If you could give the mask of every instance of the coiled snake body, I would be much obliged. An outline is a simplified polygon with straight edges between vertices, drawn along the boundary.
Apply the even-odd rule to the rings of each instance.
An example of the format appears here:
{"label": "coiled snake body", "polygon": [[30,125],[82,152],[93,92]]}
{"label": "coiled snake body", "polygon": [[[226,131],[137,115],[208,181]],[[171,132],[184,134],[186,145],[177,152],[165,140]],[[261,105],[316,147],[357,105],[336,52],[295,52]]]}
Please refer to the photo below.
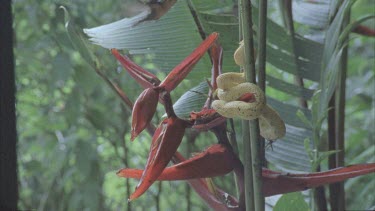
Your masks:
{"label": "coiled snake body", "polygon": [[[258,86],[252,83],[245,82],[244,73],[224,73],[217,77],[217,83],[218,89],[217,93],[219,100],[213,101],[212,106],[219,114],[225,117],[232,118],[236,117],[247,120],[259,119],[260,132],[261,136],[268,140],[275,140],[284,136],[286,129],[283,121],[277,112],[265,103],[265,94]],[[256,99],[250,102],[246,102],[239,100],[244,94],[250,94]]]}

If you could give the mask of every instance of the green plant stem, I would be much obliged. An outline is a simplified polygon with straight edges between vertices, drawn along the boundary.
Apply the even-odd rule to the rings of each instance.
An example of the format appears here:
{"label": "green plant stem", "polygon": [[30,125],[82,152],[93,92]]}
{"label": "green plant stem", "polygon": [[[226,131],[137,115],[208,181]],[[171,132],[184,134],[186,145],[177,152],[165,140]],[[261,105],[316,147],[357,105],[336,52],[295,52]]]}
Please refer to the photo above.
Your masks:
{"label": "green plant stem", "polygon": [[[265,158],[264,139],[259,137],[259,125],[258,120],[254,120],[250,123],[251,139],[251,149],[253,168],[253,184],[254,192],[255,210],[265,210],[265,200],[262,193],[262,167],[265,162]],[[258,75],[258,84],[265,93],[265,87],[266,76],[266,43],[267,33],[266,28],[267,24],[267,0],[259,0],[259,13],[258,50],[258,62],[259,66]],[[252,82],[256,82],[254,78]]]}
{"label": "green plant stem", "polygon": [[[244,153],[245,175],[245,192],[246,210],[264,210],[264,198],[261,190],[262,186],[261,174],[262,170],[260,152],[259,129],[258,120],[252,120],[249,122],[243,122],[244,144]],[[256,83],[254,48],[253,33],[252,25],[253,27],[251,1],[249,0],[242,0],[240,5],[242,22],[241,20],[245,53],[245,60],[244,70],[247,82]],[[252,185],[254,189],[250,189]]]}
{"label": "green plant stem", "polygon": [[252,162],[250,138],[250,133],[249,129],[250,129],[249,125],[249,121],[245,120],[242,121],[243,139],[244,154],[243,157],[244,161],[245,189],[245,196],[246,210],[248,211],[255,210],[254,198],[253,185],[253,177]]}

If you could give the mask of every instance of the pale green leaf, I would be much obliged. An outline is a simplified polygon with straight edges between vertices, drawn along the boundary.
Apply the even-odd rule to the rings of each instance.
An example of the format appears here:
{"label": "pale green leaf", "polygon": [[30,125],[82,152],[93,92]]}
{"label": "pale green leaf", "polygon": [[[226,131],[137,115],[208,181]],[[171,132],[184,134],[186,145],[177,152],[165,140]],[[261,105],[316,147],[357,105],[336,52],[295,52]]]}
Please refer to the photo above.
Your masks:
{"label": "pale green leaf", "polygon": [[299,192],[294,192],[296,193],[291,193],[285,194],[280,198],[273,209],[273,211],[292,211],[290,210],[297,211],[308,211],[310,210],[308,205],[305,201],[303,195]]}

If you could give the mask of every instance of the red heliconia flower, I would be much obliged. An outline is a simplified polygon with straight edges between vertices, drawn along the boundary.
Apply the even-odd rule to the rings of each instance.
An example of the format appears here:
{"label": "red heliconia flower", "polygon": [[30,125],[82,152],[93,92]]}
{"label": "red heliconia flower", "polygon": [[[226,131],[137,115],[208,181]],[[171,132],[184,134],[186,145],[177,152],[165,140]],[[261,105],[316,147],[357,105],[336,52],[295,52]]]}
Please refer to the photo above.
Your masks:
{"label": "red heliconia flower", "polygon": [[[186,76],[192,69],[199,60],[215,41],[218,37],[218,33],[212,33],[208,38],[203,41],[194,51],[170,72],[163,82],[162,82],[154,75],[141,67],[132,61],[126,56],[121,54],[115,49],[111,49],[112,53],[116,58],[128,72],[142,87],[146,89],[138,98],[134,106],[132,116],[132,125],[131,140],[134,140],[138,134],[144,130],[150,122],[156,110],[157,102],[158,98],[162,104],[165,104],[164,99],[160,93],[167,93],[164,96],[168,96],[170,91],[172,91]],[[167,107],[172,108],[172,105],[166,105]],[[170,113],[174,113],[172,110]]]}
{"label": "red heliconia flower", "polygon": [[129,201],[137,198],[145,192],[157,179],[168,164],[172,157],[175,153],[183,138],[185,130],[189,125],[189,123],[176,117],[170,117],[162,122],[157,129],[154,134],[151,145],[149,155],[145,169],[142,175],[134,193],[129,197]]}
{"label": "red heliconia flower", "polygon": [[[233,162],[239,162],[233,153],[233,152],[221,144],[217,144],[187,160],[183,157],[180,153],[176,152],[173,160],[179,163],[164,169],[164,170],[157,180],[176,180],[189,179],[188,182],[195,191],[206,201],[209,206],[215,210],[231,210],[238,206],[238,202],[234,197],[220,189],[216,187],[216,191],[222,198],[218,198],[211,192],[205,179],[199,179],[202,178],[225,175],[226,174],[233,170]],[[118,171],[117,175],[121,177],[140,179],[144,171],[139,169],[132,169],[126,168]],[[198,178],[196,179],[190,179],[192,178]]]}
{"label": "red heliconia flower", "polygon": [[151,120],[156,110],[158,102],[159,96],[159,92],[158,92],[152,88],[146,88],[140,95],[136,101],[133,108],[132,115],[131,139],[132,140],[134,140],[138,135],[140,133],[145,129]]}
{"label": "red heliconia flower", "polygon": [[[175,165],[165,168],[156,180],[185,180],[210,177],[221,176],[225,175],[233,170],[234,163],[238,161],[232,151],[227,149],[226,147],[221,144],[216,144],[211,146],[207,149],[191,158]],[[117,175],[121,177],[132,178],[139,178],[144,170],[124,168],[118,171]]]}
{"label": "red heliconia flower", "polygon": [[[300,174],[293,174],[278,172],[263,168],[262,172],[263,184],[263,192],[264,196],[269,196],[291,192],[301,191],[320,186],[343,181],[350,178],[375,172],[375,163],[369,164],[359,164],[346,167],[342,167],[323,172]],[[217,160],[217,157],[203,158],[206,156],[202,156],[207,152],[202,152],[198,157],[194,157],[179,164],[166,168],[158,178],[158,180],[182,180],[203,178],[224,175],[219,173],[226,172],[227,164],[219,170],[210,170],[212,171],[216,171],[216,175],[205,170],[209,164],[218,163],[219,165],[224,158],[223,154],[219,153],[217,155],[221,154],[222,158]],[[139,179],[141,177],[143,170],[135,169],[122,169],[116,174],[122,177]],[[217,152],[217,145],[213,150]],[[200,161],[206,163],[201,165]]]}

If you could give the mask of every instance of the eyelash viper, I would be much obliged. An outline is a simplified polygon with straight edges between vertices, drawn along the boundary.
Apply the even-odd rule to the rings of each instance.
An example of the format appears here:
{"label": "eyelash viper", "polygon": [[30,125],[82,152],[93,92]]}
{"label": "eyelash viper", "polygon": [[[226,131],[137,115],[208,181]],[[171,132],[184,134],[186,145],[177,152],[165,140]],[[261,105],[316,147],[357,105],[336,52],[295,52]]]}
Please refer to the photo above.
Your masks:
{"label": "eyelash viper", "polygon": [[[260,135],[268,140],[275,140],[285,136],[286,130],[285,124],[284,122],[276,111],[265,103],[265,94],[258,86],[252,83],[246,82],[244,75],[244,73],[238,73],[231,72],[219,75],[216,80],[218,88],[217,95],[219,99],[212,102],[212,108],[216,110],[221,115],[228,118],[234,118],[236,117],[247,120],[251,120],[259,118]],[[239,47],[236,51],[234,56],[235,58],[235,62],[239,65],[243,65],[243,42],[241,42]],[[255,99],[250,102],[246,102],[239,100],[243,95],[248,93],[252,94]]]}

